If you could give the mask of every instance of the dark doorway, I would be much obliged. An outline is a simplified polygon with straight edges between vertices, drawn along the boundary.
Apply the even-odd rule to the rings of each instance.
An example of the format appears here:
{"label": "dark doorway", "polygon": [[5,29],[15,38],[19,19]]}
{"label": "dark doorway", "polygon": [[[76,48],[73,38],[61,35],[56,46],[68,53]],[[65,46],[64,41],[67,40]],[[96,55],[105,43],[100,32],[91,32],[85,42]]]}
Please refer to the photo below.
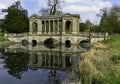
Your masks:
{"label": "dark doorway", "polygon": [[32,45],[33,47],[37,45],[37,41],[36,40],[32,40]]}
{"label": "dark doorway", "polygon": [[66,56],[65,59],[65,66],[67,67],[71,67],[72,65],[72,61],[70,56]]}
{"label": "dark doorway", "polygon": [[34,55],[32,62],[33,64],[37,64],[38,62],[38,57],[37,53],[33,54],[33,57]]}
{"label": "dark doorway", "polygon": [[71,33],[71,25],[72,27],[71,23],[72,25],[71,21],[66,21],[65,32],[68,33],[66,34]]}
{"label": "dark doorway", "polygon": [[37,23],[35,22],[32,23],[33,31],[33,32],[37,32],[38,27],[37,29]]}
{"label": "dark doorway", "polygon": [[65,46],[66,48],[70,48],[71,46],[71,41],[70,40],[66,40],[65,42]]}

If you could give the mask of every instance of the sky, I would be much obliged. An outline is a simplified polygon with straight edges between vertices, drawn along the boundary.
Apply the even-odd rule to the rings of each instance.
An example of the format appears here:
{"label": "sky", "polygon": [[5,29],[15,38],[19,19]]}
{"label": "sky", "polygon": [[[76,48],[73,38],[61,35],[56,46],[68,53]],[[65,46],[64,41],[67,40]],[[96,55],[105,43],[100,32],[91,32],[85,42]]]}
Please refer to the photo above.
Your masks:
{"label": "sky", "polygon": [[[113,6],[115,4],[120,5],[120,0],[64,0],[64,3],[61,4],[61,10],[66,13],[77,14],[81,15],[80,16],[80,20],[81,22],[85,22],[88,18],[93,24],[98,24],[100,20],[100,17],[97,17],[96,14],[98,14],[100,9],[105,8],[103,7],[107,7],[109,8]],[[22,7],[28,10],[28,13],[30,17],[32,14],[36,14],[35,13],[40,15],[39,10],[42,8],[46,8],[47,6],[47,0],[20,0],[21,2]],[[0,10],[3,9],[7,8],[8,7],[18,0],[0,0]],[[5,14],[5,13],[0,12],[0,19],[4,18]]]}

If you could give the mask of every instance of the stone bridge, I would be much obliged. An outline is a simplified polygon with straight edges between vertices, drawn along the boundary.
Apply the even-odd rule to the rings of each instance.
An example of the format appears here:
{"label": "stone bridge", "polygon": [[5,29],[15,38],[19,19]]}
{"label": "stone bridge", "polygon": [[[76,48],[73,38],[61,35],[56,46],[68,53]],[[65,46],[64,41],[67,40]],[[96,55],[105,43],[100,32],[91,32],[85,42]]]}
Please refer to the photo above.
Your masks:
{"label": "stone bridge", "polygon": [[72,45],[77,44],[78,44],[82,42],[86,42],[95,43],[95,42],[103,40],[108,38],[108,34],[106,33],[107,34],[97,33],[99,34],[91,33],[82,33],[78,35],[73,35],[75,34],[67,35],[69,34],[60,36],[58,35],[33,35],[35,34],[31,35],[31,33],[29,36],[29,33],[25,33],[17,34],[16,33],[12,34],[8,33],[10,34],[5,34],[5,36],[8,40],[13,41],[17,43],[20,43],[25,42],[31,44],[35,43],[39,44],[43,44],[45,40],[53,38],[51,39],[53,39],[58,43],[62,42],[60,43],[65,44],[70,43],[71,45],[74,44]]}
{"label": "stone bridge", "polygon": [[53,15],[43,16],[39,16],[35,14],[30,17],[29,22],[29,31],[28,33],[24,33],[16,34],[17,33],[12,34],[8,34],[8,33],[4,35],[11,41],[15,41],[13,42],[19,43],[28,44],[28,43],[33,45],[34,47],[37,44],[50,44],[52,41],[54,45],[55,44],[59,44],[59,43],[67,45],[66,44],[72,45],[77,44],[79,44],[85,42],[90,42],[92,43],[103,40],[107,38],[108,38],[108,34],[102,33],[86,33],[80,32],[79,24],[80,22],[79,23],[80,19],[80,16],[77,14],[72,14],[66,13],[68,14],[60,15]]}

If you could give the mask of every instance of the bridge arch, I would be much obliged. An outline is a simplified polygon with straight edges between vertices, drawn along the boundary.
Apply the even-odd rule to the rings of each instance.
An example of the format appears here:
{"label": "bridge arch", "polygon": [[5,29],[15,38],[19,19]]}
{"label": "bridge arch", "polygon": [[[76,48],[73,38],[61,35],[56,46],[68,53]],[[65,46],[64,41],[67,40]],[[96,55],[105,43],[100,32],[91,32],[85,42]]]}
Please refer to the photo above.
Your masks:
{"label": "bridge arch", "polygon": [[36,40],[32,40],[32,45],[33,47],[37,46],[37,41]]}
{"label": "bridge arch", "polygon": [[59,41],[57,39],[53,38],[48,38],[44,40],[43,43],[45,47],[50,48],[54,48],[58,47],[59,43]]}
{"label": "bridge arch", "polygon": [[21,42],[21,44],[24,46],[26,46],[30,43],[25,39],[24,38]]}
{"label": "bridge arch", "polygon": [[71,41],[70,40],[66,40],[65,42],[65,46],[66,48],[70,48],[71,46]]}
{"label": "bridge arch", "polygon": [[83,40],[79,42],[79,46],[82,48],[89,49],[90,48],[90,44],[89,40]]}

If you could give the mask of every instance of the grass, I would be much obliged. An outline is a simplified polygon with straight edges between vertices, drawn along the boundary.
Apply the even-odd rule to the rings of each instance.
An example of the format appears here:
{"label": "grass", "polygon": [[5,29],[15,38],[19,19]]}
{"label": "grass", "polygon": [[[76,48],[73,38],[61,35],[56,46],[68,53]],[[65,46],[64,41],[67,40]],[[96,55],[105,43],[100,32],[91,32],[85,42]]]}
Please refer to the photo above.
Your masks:
{"label": "grass", "polygon": [[2,42],[7,41],[7,40],[1,32],[0,34],[0,42]]}
{"label": "grass", "polygon": [[109,48],[111,56],[109,61],[110,63],[110,69],[108,69],[108,71],[102,81],[104,81],[104,84],[120,84],[120,36],[112,36],[111,38],[101,42],[104,44],[109,45]]}
{"label": "grass", "polygon": [[[91,79],[95,79],[96,83],[94,84],[120,84],[120,36],[112,36],[111,38],[97,43],[95,45],[94,43],[93,49],[92,49],[88,52],[82,53],[82,55],[81,55],[83,59],[83,61],[81,63],[80,72],[81,74],[86,76],[86,75],[90,77]],[[90,82],[89,84],[91,84]]]}
{"label": "grass", "polygon": [[111,38],[106,40],[102,41],[102,43],[110,46],[111,47],[109,47],[111,52],[114,54],[120,54],[120,36],[112,36]]}
{"label": "grass", "polygon": [[7,46],[12,43],[14,42],[9,41],[4,35],[4,34],[0,32],[0,49],[5,47],[6,46]]}

